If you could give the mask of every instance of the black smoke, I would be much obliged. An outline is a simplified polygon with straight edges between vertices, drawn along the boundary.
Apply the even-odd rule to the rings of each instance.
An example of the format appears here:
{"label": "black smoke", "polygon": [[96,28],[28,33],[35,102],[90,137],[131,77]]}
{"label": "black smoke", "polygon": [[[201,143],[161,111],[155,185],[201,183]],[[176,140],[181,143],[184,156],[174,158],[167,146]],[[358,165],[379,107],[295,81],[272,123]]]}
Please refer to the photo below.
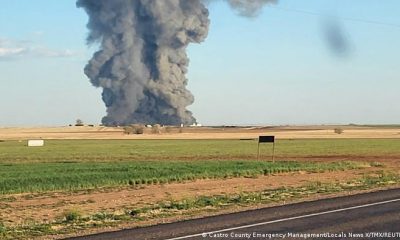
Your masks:
{"label": "black smoke", "polygon": [[[77,6],[85,9],[89,17],[88,27],[89,33],[87,40],[89,44],[98,43],[101,48],[94,55],[85,68],[85,72],[94,86],[103,88],[102,98],[107,108],[107,114],[102,121],[104,125],[122,125],[136,123],[175,125],[182,124],[191,124],[196,121],[191,112],[186,108],[194,102],[194,97],[186,88],[188,81],[186,77],[189,61],[186,51],[187,46],[191,43],[201,43],[207,36],[210,22],[209,13],[204,1],[200,0],[77,0]],[[255,16],[264,4],[276,2],[273,0],[225,0],[243,16]]]}

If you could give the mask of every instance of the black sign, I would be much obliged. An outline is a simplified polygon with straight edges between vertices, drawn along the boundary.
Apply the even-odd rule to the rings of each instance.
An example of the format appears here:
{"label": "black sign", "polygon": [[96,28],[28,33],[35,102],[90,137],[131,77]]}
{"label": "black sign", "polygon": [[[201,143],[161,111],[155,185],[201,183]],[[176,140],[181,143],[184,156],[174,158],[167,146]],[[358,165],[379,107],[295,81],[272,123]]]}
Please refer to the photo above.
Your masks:
{"label": "black sign", "polygon": [[259,136],[259,143],[274,143],[275,141],[275,136]]}

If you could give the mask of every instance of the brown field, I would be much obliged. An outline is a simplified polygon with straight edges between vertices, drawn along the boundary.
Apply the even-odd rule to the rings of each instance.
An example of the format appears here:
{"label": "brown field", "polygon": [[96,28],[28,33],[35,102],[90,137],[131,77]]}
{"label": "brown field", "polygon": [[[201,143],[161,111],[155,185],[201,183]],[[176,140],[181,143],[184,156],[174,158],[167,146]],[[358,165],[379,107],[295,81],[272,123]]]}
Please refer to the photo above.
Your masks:
{"label": "brown field", "polygon": [[[236,178],[221,180],[198,180],[191,182],[167,184],[165,185],[153,185],[137,188],[100,189],[95,191],[83,191],[71,193],[59,192],[55,192],[36,194],[14,194],[3,196],[5,198],[12,198],[16,200],[7,204],[8,208],[0,215],[17,225],[21,224],[25,224],[30,221],[41,222],[50,222],[59,217],[65,212],[72,209],[88,215],[101,212],[110,212],[116,214],[120,214],[123,209],[140,207],[158,203],[167,200],[177,200],[199,196],[204,196],[239,193],[245,191],[255,192],[270,189],[275,189],[283,186],[288,187],[298,187],[308,183],[317,182],[327,183],[345,181],[354,179],[368,173],[373,173],[377,170],[371,167],[370,169],[354,170],[337,172],[315,173],[301,173],[279,174],[272,176],[261,176],[257,178]],[[134,223],[126,223],[118,226],[96,229],[89,229],[77,234],[72,234],[50,237],[55,239],[67,236],[72,236],[120,229],[168,222],[190,218],[194,217],[177,214],[173,217],[157,219],[149,219],[145,221]],[[223,212],[231,212],[262,207],[271,206],[277,204],[262,204],[255,206],[237,206]],[[311,196],[305,200],[309,200],[337,196],[349,193],[342,193],[323,196]],[[218,212],[204,212],[196,217],[216,214]],[[48,239],[48,236],[42,239]]]}
{"label": "brown field", "polygon": [[[275,135],[278,139],[325,138],[400,138],[400,127],[386,127],[388,128],[374,127],[340,126],[306,126],[262,127],[185,127],[180,130],[180,128],[172,127],[168,130],[168,134],[165,129],[159,134],[151,133],[151,129],[145,129],[144,134],[124,134],[123,128],[119,127],[73,127],[21,128],[0,128],[0,140],[20,140],[37,138],[50,139],[229,139],[256,138],[260,135]],[[340,128],[345,131],[341,134],[337,134],[332,130],[336,128]]]}
{"label": "brown field", "polygon": [[235,178],[220,180],[208,179],[210,180],[197,180],[192,182],[165,184],[167,185],[152,185],[136,188],[101,189],[96,191],[81,191],[73,193],[54,192],[50,193],[29,194],[12,194],[3,196],[3,198],[13,197],[16,200],[8,204],[10,208],[4,212],[9,220],[16,224],[23,224],[27,216],[42,221],[49,221],[61,215],[65,210],[72,209],[78,209],[86,214],[104,211],[113,211],[117,212],[121,209],[126,208],[130,206],[136,208],[142,206],[159,202],[165,199],[172,199],[177,200],[196,196],[209,195],[231,194],[242,191],[261,191],[267,189],[274,189],[280,187],[284,184],[287,187],[293,187],[300,186],[306,183],[318,181],[322,182],[343,181],[348,180],[366,173],[374,171],[372,167],[372,169],[352,170],[337,172],[315,173],[301,173],[279,174],[272,176],[261,176],[257,178]]}

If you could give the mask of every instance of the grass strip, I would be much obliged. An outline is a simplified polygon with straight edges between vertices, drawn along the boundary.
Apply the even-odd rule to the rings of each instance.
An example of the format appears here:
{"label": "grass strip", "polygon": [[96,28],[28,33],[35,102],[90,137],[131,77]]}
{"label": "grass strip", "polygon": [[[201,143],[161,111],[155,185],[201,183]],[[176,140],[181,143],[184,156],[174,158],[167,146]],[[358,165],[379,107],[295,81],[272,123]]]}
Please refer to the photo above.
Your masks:
{"label": "grass strip", "polygon": [[284,201],[303,198],[319,194],[328,194],[337,193],[345,191],[365,190],[373,188],[391,185],[400,183],[400,175],[391,173],[380,172],[377,177],[369,175],[362,178],[345,182],[326,183],[314,182],[308,184],[300,187],[283,187],[275,189],[266,190],[261,192],[243,192],[238,194],[228,195],[204,196],[200,196],[196,198],[186,199],[175,201],[165,201],[151,207],[134,210],[139,217],[143,217],[150,213],[158,212],[156,213],[168,212],[171,210],[185,210],[210,208],[218,209],[236,205],[247,206],[257,204],[278,203]]}
{"label": "grass strip", "polygon": [[301,171],[314,172],[336,171],[361,168],[372,165],[371,164],[347,161],[343,162],[320,163],[314,162],[296,162],[292,161],[286,162],[238,161],[193,161],[189,162],[175,161],[135,162],[103,162],[92,163],[88,162],[78,163],[41,163],[19,164],[0,164],[0,194],[32,192],[61,191],[68,191],[99,188],[104,187],[133,186],[147,184],[164,184],[174,182],[179,182],[198,179],[219,179],[237,177],[256,177],[260,175],[266,175]]}

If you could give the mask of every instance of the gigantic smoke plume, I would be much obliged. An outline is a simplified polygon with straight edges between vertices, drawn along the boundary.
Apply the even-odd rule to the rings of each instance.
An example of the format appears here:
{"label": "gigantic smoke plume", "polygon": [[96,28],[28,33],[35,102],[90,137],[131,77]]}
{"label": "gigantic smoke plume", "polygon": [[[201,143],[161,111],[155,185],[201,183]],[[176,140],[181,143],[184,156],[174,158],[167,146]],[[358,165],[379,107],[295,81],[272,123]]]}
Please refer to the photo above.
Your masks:
{"label": "gigantic smoke plume", "polygon": [[[103,88],[102,97],[107,109],[107,114],[102,121],[105,125],[119,125],[135,123],[146,123],[151,124],[158,123],[170,125],[189,124],[196,122],[191,112],[185,108],[194,102],[194,96],[186,89],[187,81],[185,75],[187,71],[189,61],[185,50],[189,44],[202,42],[207,36],[209,24],[208,11],[202,0],[77,0],[77,6],[85,9],[89,16],[88,27],[90,31],[88,38],[88,43],[100,43],[100,49],[93,57],[85,68],[85,73],[90,79],[94,86]],[[264,4],[275,2],[274,0],[225,0],[243,16],[255,16]]]}

